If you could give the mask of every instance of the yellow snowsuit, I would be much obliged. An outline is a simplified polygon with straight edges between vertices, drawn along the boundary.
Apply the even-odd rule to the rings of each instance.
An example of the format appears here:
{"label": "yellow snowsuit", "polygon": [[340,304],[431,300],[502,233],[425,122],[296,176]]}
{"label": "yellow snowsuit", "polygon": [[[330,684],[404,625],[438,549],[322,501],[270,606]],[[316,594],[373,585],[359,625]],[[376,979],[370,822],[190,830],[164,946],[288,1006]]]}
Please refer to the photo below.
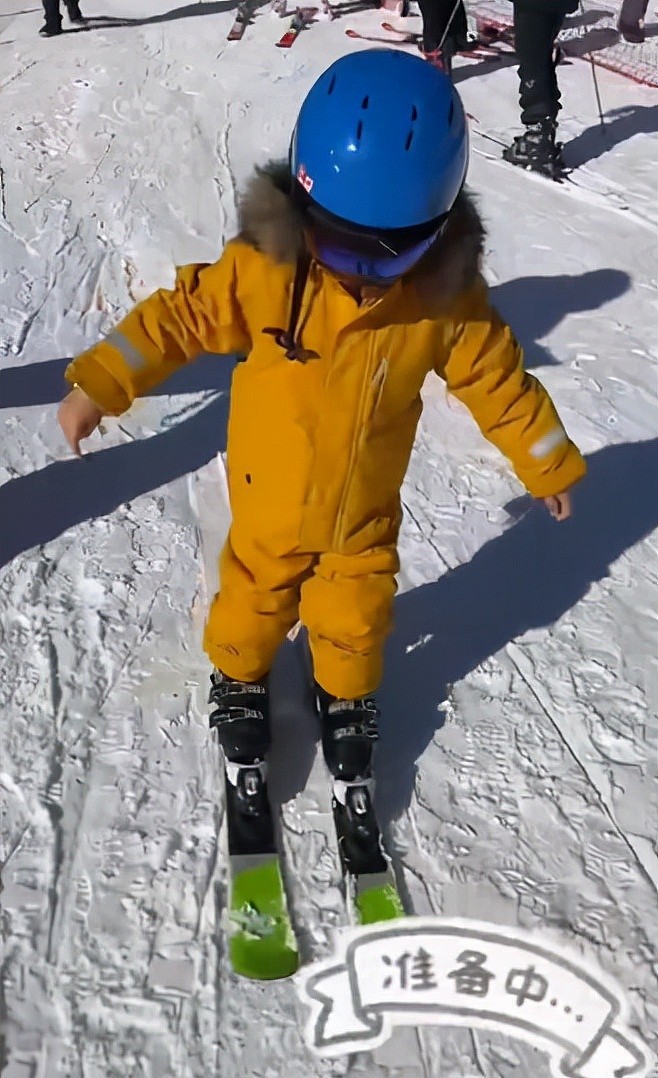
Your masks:
{"label": "yellow snowsuit", "polygon": [[536,498],[561,492],[585,474],[584,460],[564,431],[549,396],[537,380],[523,370],[521,349],[491,305],[478,265],[484,230],[469,198],[461,195],[443,236],[416,270],[375,301],[360,304],[317,264],[311,263],[301,303],[297,334],[310,357],[304,362],[290,360],[268,329],[287,327],[296,257],[303,240],[300,223],[279,176],[263,172],[253,180],[241,208],[242,232],[215,264],[183,266],[172,291],[160,290],[136,307],[106,339],[73,361],[67,370],[68,381],[78,383],[106,414],[118,414],[201,352],[243,354],[233,376],[227,450],[232,526],[220,560],[220,590],[213,600],[203,642],[212,663],[231,676],[252,681],[266,673],[283,638],[299,617],[308,628],[317,682],[330,693],[351,699],[374,691],[381,677],[383,644],[390,627],[398,563],[396,544],[401,516],[399,496],[421,410],[420,390],[428,372],[434,369],[472,413],[485,436],[509,458],[520,480]]}

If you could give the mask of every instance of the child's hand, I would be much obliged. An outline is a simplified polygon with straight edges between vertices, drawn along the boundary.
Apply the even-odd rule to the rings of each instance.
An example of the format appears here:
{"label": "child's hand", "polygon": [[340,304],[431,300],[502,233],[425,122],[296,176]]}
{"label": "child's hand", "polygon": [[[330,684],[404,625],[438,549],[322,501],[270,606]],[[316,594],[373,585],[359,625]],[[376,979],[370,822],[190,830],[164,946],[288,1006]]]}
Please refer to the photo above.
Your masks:
{"label": "child's hand", "polygon": [[560,521],[566,520],[571,516],[572,508],[571,496],[568,490],[554,496],[550,496],[543,498],[543,502],[551,515],[555,520]]}
{"label": "child's hand", "polygon": [[86,394],[81,388],[75,387],[61,402],[58,412],[58,421],[67,441],[76,455],[81,456],[80,445],[80,440],[89,436],[96,428],[103,417],[103,413]]}

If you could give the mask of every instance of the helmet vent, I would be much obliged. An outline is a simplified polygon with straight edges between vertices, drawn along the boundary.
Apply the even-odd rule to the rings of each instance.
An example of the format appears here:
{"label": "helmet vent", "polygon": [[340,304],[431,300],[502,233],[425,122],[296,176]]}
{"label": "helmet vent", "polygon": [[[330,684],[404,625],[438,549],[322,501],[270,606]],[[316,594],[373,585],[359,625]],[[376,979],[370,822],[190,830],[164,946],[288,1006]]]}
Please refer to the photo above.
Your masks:
{"label": "helmet vent", "polygon": [[405,150],[407,151],[410,149],[413,138],[414,132],[412,128],[408,134],[405,143]]}
{"label": "helmet vent", "polygon": [[365,110],[369,107],[369,97],[370,96],[366,95],[363,100],[361,106],[361,108]]}
{"label": "helmet vent", "polygon": [[356,142],[360,142],[362,135],[363,125],[363,121],[358,121],[357,125],[356,134]]}
{"label": "helmet vent", "polygon": [[452,125],[454,113],[454,102],[455,101],[451,100],[448,115],[448,126]]}
{"label": "helmet vent", "polygon": [[413,122],[417,120],[418,118],[418,111],[415,105],[412,105],[411,114],[411,121]]}
{"label": "helmet vent", "polygon": [[331,79],[328,89],[327,93],[329,97],[333,92],[335,87],[336,81],[336,75],[334,74]]}

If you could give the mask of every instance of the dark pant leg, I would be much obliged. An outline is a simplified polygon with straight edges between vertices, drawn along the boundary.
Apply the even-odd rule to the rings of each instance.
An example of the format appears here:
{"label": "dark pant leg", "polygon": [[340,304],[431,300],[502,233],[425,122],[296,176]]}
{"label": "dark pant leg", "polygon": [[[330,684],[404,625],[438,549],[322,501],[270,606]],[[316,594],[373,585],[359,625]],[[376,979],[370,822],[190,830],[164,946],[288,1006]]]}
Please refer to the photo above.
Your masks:
{"label": "dark pant leg", "polygon": [[554,42],[561,28],[565,15],[564,9],[556,10],[543,9],[532,3],[526,5],[514,2],[514,15],[515,46],[519,65],[521,120],[524,124],[531,124],[547,117],[555,119],[560,108],[560,96],[553,55]]}
{"label": "dark pant leg", "polygon": [[454,38],[465,41],[467,37],[467,25],[466,14],[462,0],[418,0],[423,21],[423,47],[426,52],[435,51],[446,38]]}
{"label": "dark pant leg", "polygon": [[45,18],[46,24],[49,29],[59,29],[61,26],[61,17],[59,0],[42,0],[45,14]]}

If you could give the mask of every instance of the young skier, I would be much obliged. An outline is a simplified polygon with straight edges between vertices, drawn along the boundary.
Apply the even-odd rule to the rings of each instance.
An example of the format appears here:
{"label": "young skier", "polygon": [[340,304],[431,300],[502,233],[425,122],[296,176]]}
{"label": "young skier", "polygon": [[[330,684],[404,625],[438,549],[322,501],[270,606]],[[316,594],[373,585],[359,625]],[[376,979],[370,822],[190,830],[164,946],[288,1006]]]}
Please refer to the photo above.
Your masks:
{"label": "young skier", "polygon": [[437,371],[453,395],[469,408],[485,436],[509,458],[521,482],[559,521],[571,515],[569,490],[586,469],[540,382],[523,370],[522,353],[511,331],[491,306],[480,268],[484,229],[464,184],[469,142],[463,107],[448,77],[419,57],[377,48],[344,56],[322,73],[301,106],[287,162],[257,171],[240,206],[240,231],[215,264],[182,267],[172,290],[160,290],[136,307],[107,338],[70,363],[65,376],[75,387],[60,405],[59,422],[74,451],[106,414],[117,415],[201,352],[241,354],[232,382],[227,455],[232,524],[220,561],[220,587],[209,612],[203,645],[213,665],[211,726],[217,727],[242,812],[260,811],[269,734],[267,676],[278,648],[299,617],[308,630],[327,764],[346,791],[358,791],[354,814],[370,812],[367,796],[378,711],[372,696],[381,678],[383,645],[392,623],[401,491],[421,410],[421,388],[428,372]]}

